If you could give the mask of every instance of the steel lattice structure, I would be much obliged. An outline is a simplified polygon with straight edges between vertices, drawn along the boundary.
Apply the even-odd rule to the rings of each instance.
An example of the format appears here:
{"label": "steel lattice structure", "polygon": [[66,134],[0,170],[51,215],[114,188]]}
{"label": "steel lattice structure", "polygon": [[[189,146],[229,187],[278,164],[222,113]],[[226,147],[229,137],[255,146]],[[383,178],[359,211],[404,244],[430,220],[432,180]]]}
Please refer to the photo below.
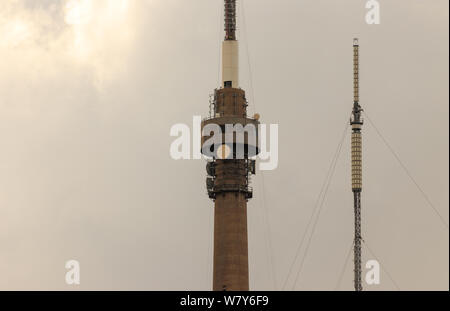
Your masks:
{"label": "steel lattice structure", "polygon": [[351,120],[350,123],[352,127],[351,149],[352,181],[352,189],[354,197],[354,224],[355,228],[354,237],[354,287],[356,291],[362,291],[362,273],[361,246],[362,242],[361,225],[361,203],[362,181],[362,136],[361,132],[363,123],[362,114],[362,109],[359,103],[359,46],[358,39],[354,39],[353,50],[354,88],[354,101]]}

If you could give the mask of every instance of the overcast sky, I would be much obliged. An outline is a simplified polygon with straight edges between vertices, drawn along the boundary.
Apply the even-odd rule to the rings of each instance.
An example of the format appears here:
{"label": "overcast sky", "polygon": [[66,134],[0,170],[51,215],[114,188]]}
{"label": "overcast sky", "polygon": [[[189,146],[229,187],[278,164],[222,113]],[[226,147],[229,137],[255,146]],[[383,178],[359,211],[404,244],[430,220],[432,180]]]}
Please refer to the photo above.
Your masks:
{"label": "overcast sky", "polygon": [[[212,205],[205,192],[205,163],[201,160],[173,161],[169,154],[171,126],[177,123],[191,124],[193,115],[208,115],[208,97],[219,84],[220,44],[223,38],[222,0],[40,0],[1,0],[0,5],[0,290],[211,290],[212,281]],[[381,0],[381,25],[368,25],[365,21],[365,0],[239,0],[239,39],[241,43],[241,87],[247,91],[250,113],[260,112],[261,122],[279,124],[279,166],[275,171],[259,172],[253,181],[254,195],[248,206],[250,287],[254,290],[283,289],[301,290],[335,290],[353,238],[353,201],[350,182],[350,135],[346,139],[299,277],[293,285],[305,252],[304,246],[288,278],[289,270],[352,108],[352,37],[361,38],[361,105],[448,225],[449,188],[448,0]],[[383,268],[380,286],[365,286],[367,290],[397,290],[394,281],[401,290],[449,290],[449,231],[388,149],[368,121],[364,126],[363,236],[373,255],[364,247],[363,261],[378,258]],[[81,266],[81,286],[65,285],[65,261],[77,259]],[[351,290],[353,276],[350,257],[339,290]]]}

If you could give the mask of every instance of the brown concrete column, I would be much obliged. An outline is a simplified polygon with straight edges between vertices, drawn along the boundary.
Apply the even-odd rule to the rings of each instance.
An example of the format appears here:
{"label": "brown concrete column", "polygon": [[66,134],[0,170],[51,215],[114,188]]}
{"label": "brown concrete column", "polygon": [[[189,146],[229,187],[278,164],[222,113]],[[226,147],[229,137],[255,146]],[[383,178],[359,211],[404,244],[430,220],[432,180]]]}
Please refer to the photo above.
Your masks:
{"label": "brown concrete column", "polygon": [[213,291],[249,291],[248,257],[247,215],[247,201],[244,193],[234,192],[225,192],[217,195],[215,202],[214,229],[214,256]]}

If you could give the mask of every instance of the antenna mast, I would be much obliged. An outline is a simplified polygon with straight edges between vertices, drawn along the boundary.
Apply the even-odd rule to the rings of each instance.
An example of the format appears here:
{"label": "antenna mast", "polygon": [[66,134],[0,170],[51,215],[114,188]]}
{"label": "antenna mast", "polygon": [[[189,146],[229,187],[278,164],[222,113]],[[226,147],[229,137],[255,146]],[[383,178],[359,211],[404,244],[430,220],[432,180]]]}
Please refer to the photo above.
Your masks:
{"label": "antenna mast", "polygon": [[236,40],[236,0],[225,0],[225,39],[226,41],[231,40]]}
{"label": "antenna mast", "polygon": [[352,190],[354,198],[354,222],[355,226],[354,241],[354,287],[356,291],[363,291],[362,285],[361,254],[361,245],[362,241],[361,230],[361,203],[362,181],[362,137],[361,132],[363,121],[361,114],[363,111],[359,103],[359,46],[358,39],[355,37],[353,44],[353,55],[354,87],[354,99],[352,115],[350,123],[352,127],[351,149],[352,181]]}

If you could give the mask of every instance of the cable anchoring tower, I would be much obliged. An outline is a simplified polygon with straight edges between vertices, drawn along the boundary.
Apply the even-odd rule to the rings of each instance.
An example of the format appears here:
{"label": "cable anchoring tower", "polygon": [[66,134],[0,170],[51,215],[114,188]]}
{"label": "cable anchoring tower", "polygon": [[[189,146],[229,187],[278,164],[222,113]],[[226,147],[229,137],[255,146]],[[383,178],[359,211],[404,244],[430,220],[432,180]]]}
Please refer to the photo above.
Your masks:
{"label": "cable anchoring tower", "polygon": [[[214,202],[214,232],[213,291],[249,291],[248,252],[247,219],[247,201],[252,198],[253,192],[250,183],[251,175],[255,173],[255,160],[250,159],[258,154],[258,135],[259,115],[252,118],[247,117],[247,102],[244,90],[239,88],[238,43],[236,36],[236,0],[225,0],[225,39],[222,46],[222,86],[215,90],[211,105],[211,117],[202,121],[202,154],[209,159],[206,167],[207,175],[206,184],[208,195]],[[229,134],[230,125],[234,130]],[[217,131],[221,139],[217,140]]]}
{"label": "cable anchoring tower", "polygon": [[354,82],[354,100],[351,120],[350,123],[352,127],[351,148],[352,185],[352,190],[354,198],[354,222],[355,226],[354,245],[354,286],[356,291],[362,291],[362,287],[361,248],[362,241],[361,228],[361,203],[362,181],[362,136],[361,132],[363,123],[362,113],[362,109],[359,103],[359,46],[358,39],[354,39],[353,48],[353,60]]}

